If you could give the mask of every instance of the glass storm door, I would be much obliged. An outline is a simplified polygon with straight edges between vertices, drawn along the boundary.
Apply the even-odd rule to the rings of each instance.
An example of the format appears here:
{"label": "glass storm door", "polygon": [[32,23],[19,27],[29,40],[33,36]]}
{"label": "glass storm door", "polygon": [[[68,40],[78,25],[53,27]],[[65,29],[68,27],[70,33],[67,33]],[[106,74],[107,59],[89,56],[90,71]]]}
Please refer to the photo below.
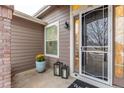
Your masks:
{"label": "glass storm door", "polygon": [[98,8],[82,14],[81,17],[82,21],[81,23],[82,27],[81,48],[81,74],[90,78],[100,81],[108,81],[108,6],[103,6],[99,8]]}

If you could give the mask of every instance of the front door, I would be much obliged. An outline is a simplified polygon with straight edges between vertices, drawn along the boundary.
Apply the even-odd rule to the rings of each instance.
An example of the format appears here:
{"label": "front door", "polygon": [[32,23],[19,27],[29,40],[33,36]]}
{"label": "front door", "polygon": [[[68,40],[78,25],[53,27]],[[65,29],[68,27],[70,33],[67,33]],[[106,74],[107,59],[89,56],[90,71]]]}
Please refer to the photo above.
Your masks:
{"label": "front door", "polygon": [[102,6],[102,7],[94,9],[94,10],[89,11],[82,14],[81,15],[81,27],[82,25],[81,33],[82,31],[81,38],[81,65],[80,74],[91,79],[98,81],[104,82],[108,82],[108,64],[109,61],[107,60],[109,59],[108,56],[108,38],[108,6]]}

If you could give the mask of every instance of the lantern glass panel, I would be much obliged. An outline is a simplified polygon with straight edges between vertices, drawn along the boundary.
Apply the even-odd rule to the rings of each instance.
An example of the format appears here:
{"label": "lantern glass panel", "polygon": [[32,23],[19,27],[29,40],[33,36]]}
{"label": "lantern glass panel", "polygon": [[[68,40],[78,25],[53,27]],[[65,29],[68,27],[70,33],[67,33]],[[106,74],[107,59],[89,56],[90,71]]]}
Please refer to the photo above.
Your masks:
{"label": "lantern glass panel", "polygon": [[69,70],[68,66],[65,65],[63,66],[61,72],[62,70],[62,74],[61,77],[65,79],[67,79],[69,75]]}
{"label": "lantern glass panel", "polygon": [[60,70],[59,65],[56,65],[55,68],[55,73],[56,75],[60,75]]}
{"label": "lantern glass panel", "polygon": [[67,73],[66,69],[63,69],[63,77],[66,78],[67,77]]}

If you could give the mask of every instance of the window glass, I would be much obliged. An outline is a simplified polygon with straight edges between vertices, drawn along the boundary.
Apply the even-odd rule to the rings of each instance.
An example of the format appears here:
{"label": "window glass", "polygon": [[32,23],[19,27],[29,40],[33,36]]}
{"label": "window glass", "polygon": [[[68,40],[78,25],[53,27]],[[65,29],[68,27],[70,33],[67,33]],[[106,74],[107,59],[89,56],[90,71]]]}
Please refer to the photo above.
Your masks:
{"label": "window glass", "polygon": [[79,49],[80,35],[80,24],[79,15],[75,16],[74,17],[74,72],[78,73],[79,71]]}
{"label": "window glass", "polygon": [[46,54],[58,55],[57,54],[57,41],[46,41]]}
{"label": "window glass", "polygon": [[58,54],[58,37],[57,39],[58,35],[58,23],[53,23],[53,25],[50,24],[50,27],[49,24],[46,28],[46,33],[45,31],[46,35],[45,33],[46,37],[45,36],[46,41],[45,39],[46,46],[46,52],[45,50],[46,54],[50,55],[54,55],[57,56]]}
{"label": "window glass", "polygon": [[122,5],[116,5],[118,6],[114,6],[113,11],[114,9],[114,74],[113,72],[114,76],[114,82],[113,80],[114,85],[116,85],[120,87],[124,87],[124,6]]}
{"label": "window glass", "polygon": [[47,28],[46,29],[46,40],[48,41],[52,41],[57,40],[57,27],[58,26],[55,25],[51,26]]}

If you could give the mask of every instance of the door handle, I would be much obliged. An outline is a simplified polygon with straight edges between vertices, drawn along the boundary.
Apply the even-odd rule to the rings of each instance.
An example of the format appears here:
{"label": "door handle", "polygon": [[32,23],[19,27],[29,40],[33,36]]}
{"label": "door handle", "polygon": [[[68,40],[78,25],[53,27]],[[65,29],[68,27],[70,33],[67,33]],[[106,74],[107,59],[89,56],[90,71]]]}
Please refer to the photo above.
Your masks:
{"label": "door handle", "polygon": [[84,52],[85,51],[85,47],[81,46],[81,51]]}
{"label": "door handle", "polygon": [[83,52],[83,50],[84,50],[82,46],[81,47],[81,52]]}

